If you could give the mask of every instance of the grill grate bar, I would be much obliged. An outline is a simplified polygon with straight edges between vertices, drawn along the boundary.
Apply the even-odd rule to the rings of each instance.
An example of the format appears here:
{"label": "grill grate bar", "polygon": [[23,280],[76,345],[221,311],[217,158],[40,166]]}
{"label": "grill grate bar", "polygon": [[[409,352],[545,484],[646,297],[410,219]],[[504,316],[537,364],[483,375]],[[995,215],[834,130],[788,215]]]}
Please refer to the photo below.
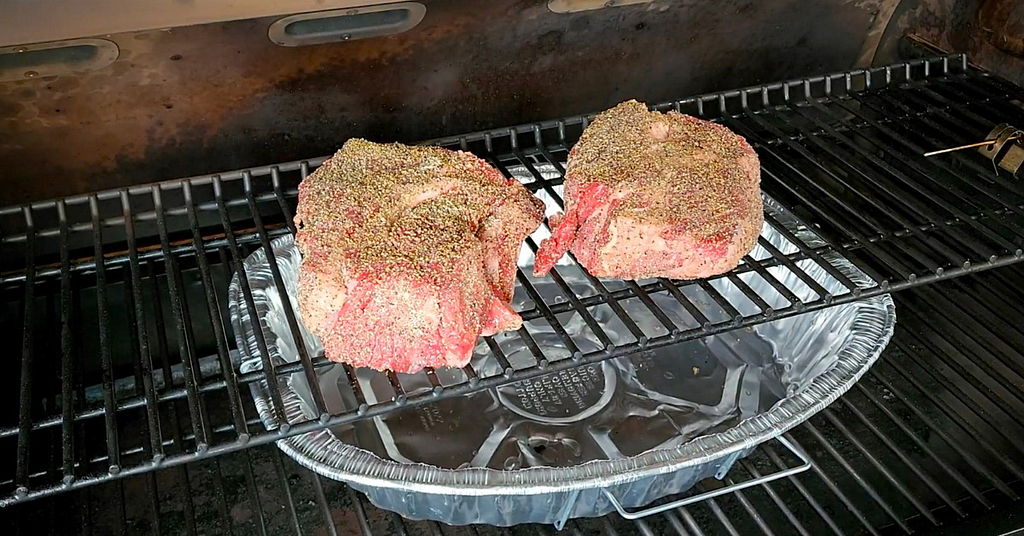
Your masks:
{"label": "grill grate bar", "polygon": [[[846,219],[845,213],[858,214],[856,212],[823,186],[767,147],[761,146],[762,181],[773,187],[779,188],[799,199],[802,204],[814,212],[816,216],[836,227],[841,233],[852,238],[859,245],[866,249],[869,253],[889,267],[895,275],[905,280],[910,280],[911,270],[883,250],[860,231],[854,231],[850,226],[852,222],[842,223],[839,218]],[[800,192],[779,177],[792,173],[800,177],[803,185],[809,185],[817,190],[816,194],[835,202],[845,210],[842,214],[823,208],[806,194]],[[775,166],[781,166],[780,174],[774,173]],[[829,241],[826,233],[820,233],[825,240]],[[872,234],[885,235],[876,231]],[[726,124],[732,126],[727,119]]]}
{"label": "grill grate bar", "polygon": [[[575,359],[583,354],[566,331],[555,315],[546,304],[540,294],[528,278],[521,270],[517,270],[516,279],[526,291],[528,295],[548,323],[554,330],[556,334]],[[509,365],[507,359],[502,356],[505,361],[498,361],[505,371]],[[490,339],[491,345],[501,348],[497,343]]]}
{"label": "grill grate bar", "polygon": [[71,275],[69,270],[70,258],[68,240],[68,224],[64,202],[58,202],[57,209],[60,231],[60,257],[61,267],[60,290],[60,304],[61,326],[60,334],[61,354],[60,372],[61,384],[61,409],[62,481],[69,484],[74,478],[74,453],[73,420],[74,412],[73,372],[72,307],[72,290]]}
{"label": "grill grate bar", "polygon": [[687,509],[681,507],[675,511],[685,523],[690,532],[697,536],[704,536],[703,532],[698,525],[693,517]]}
{"label": "grill grate bar", "polygon": [[[271,181],[274,197],[277,201],[284,218],[286,227],[290,233],[294,235],[297,231],[293,213],[287,202],[287,197],[283,189],[279,167],[274,166],[271,170]],[[305,179],[309,173],[308,163],[303,163],[301,174],[302,179]],[[255,201],[259,201],[260,195],[250,190],[248,198]],[[248,179],[251,181],[254,175],[250,174]],[[290,195],[297,196],[297,191]]]}
{"label": "grill grate bar", "polygon": [[[222,184],[219,177],[214,177],[213,184],[214,194],[220,209],[219,214],[225,232],[228,237],[228,241],[234,273],[238,274],[240,285],[242,289],[247,310],[256,311],[255,304],[248,278],[241,264],[242,257],[237,243],[234,236],[231,232],[231,221],[227,212],[227,207],[223,204]],[[281,427],[282,431],[287,431],[288,426],[283,417],[282,411],[284,406],[265,339],[262,330],[255,330],[255,336],[263,367],[263,373],[267,379],[268,388],[273,406],[272,410],[277,422],[283,423]]]}
{"label": "grill grate bar", "polygon": [[251,452],[247,450],[242,452],[244,459],[243,469],[246,486],[251,511],[255,513],[257,522],[256,527],[260,536],[267,536],[267,524],[262,503],[254,475],[252,457]]}
{"label": "grill grate bar", "polygon": [[[727,279],[740,290],[742,294],[756,306],[760,312],[759,315],[766,320],[771,319],[774,315],[774,309],[759,295],[750,288],[748,284],[734,274],[729,272]],[[799,300],[791,303],[790,307],[797,309],[802,309],[803,305]],[[740,314],[741,317],[745,316]]]}
{"label": "grill grate bar", "polygon": [[[942,487],[922,469],[920,465],[909,458],[907,454],[900,448],[884,433],[867,418],[863,413],[847,400],[843,399],[841,403],[845,409],[854,414],[861,423],[871,431],[874,435],[879,440],[896,455],[899,460],[919,479],[951,508],[954,512],[963,517],[965,513]],[[831,411],[824,416],[834,425],[845,431],[845,428]],[[938,524],[930,510],[922,506],[922,514],[932,522]]]}
{"label": "grill grate bar", "polygon": [[[838,536],[842,536],[843,532],[828,513],[801,482],[798,475],[793,475],[786,478],[799,493],[802,499],[806,501],[815,511],[832,531]],[[774,466],[783,470],[786,466],[776,453],[766,445],[763,449],[767,456]]]}
{"label": "grill grate bar", "polygon": [[679,536],[689,536],[689,534],[679,518],[674,512],[670,510],[662,514],[666,519],[676,535]]}
{"label": "grill grate bar", "polygon": [[633,281],[625,281],[625,284],[630,288],[645,307],[659,322],[672,337],[678,337],[680,331],[675,324],[657,304],[653,300],[649,294],[639,285]]}
{"label": "grill grate bar", "polygon": [[[784,285],[759,262],[748,255],[743,258],[743,263],[750,265],[759,276],[769,283],[770,286],[777,291],[788,301],[789,305],[799,309],[803,307],[803,302],[794,292]],[[825,293],[817,293],[817,299],[823,299]],[[812,281],[814,280],[808,276],[804,272],[803,276]],[[769,306],[764,309],[766,312],[772,308]],[[790,260],[789,264],[794,266]],[[762,241],[759,236],[759,242]],[[803,271],[798,269],[799,273]]]}
{"label": "grill grate bar", "polygon": [[1015,124],[1024,123],[1024,112],[1019,108],[1009,103],[1013,100],[1024,101],[1024,96],[1020,88],[1007,84],[1003,81],[993,77],[980,75],[971,70],[965,73],[964,83],[960,86],[964,94],[973,93],[978,96],[979,105],[983,105],[986,108],[992,110],[996,117],[1010,117]]}
{"label": "grill grate bar", "polygon": [[431,385],[431,390],[436,390],[443,389],[443,386],[438,377],[434,368],[432,367],[425,367],[423,372],[427,376],[428,380]]}
{"label": "grill grate bar", "polygon": [[408,536],[408,532],[406,530],[404,522],[402,517],[397,514],[393,512],[389,512],[392,526],[395,530],[397,536]]}
{"label": "grill grate bar", "polygon": [[[943,201],[932,193],[926,190],[924,192],[929,199],[943,207],[958,218],[954,220],[945,220],[940,223],[950,228],[955,223],[964,222],[981,231],[990,239],[1002,247],[1013,250],[1015,246],[990,228],[982,227],[980,223],[971,223],[978,219],[967,215],[955,207]],[[889,139],[898,143],[909,150],[911,154],[916,155],[923,153],[924,148],[908,140],[891,129],[870,118],[864,116],[862,112],[840,100],[835,102],[846,111],[865,121]],[[892,145],[885,145],[875,137],[860,135],[858,139],[863,139],[880,149],[889,147],[889,152],[903,164],[913,169],[924,176],[936,176],[923,168],[919,160],[907,156],[902,153],[892,150]],[[940,171],[942,177],[948,180],[937,184],[955,195],[960,193],[959,189],[950,185],[950,179],[960,181],[960,174],[953,171],[940,159],[927,159],[926,162],[933,171]],[[972,250],[981,258],[986,258],[976,240],[961,239],[958,241]],[[970,196],[959,195],[965,198]]]}
{"label": "grill grate bar", "polygon": [[[786,519],[797,533],[803,536],[811,536],[808,531],[781,498],[771,483],[765,483],[761,487],[771,500],[776,507],[781,511]],[[754,478],[760,478],[762,475],[751,462],[742,458],[739,462],[740,466],[744,469]]]}
{"label": "grill grate bar", "polygon": [[[744,509],[750,516],[761,531],[768,536],[775,536],[773,532],[762,516],[747,497],[744,491],[738,489],[733,495],[738,502],[742,505]],[[723,481],[727,486],[736,484],[732,478],[726,475]]]}
{"label": "grill grate bar", "polygon": [[[965,478],[961,472],[949,464],[908,427],[905,421],[899,417],[876,397],[872,391],[857,383],[854,388],[874,404],[873,409],[879,411],[887,417],[920,449],[936,462],[943,471],[951,477],[974,498],[986,508],[991,508],[992,504],[978,489]],[[886,384],[888,389],[910,409],[934,433],[940,437],[962,457],[977,471],[987,477],[992,484],[1011,497],[1015,496],[1003,482],[996,477],[959,443],[923,415],[917,415],[918,409],[913,404],[908,404],[900,392],[893,389],[890,385]],[[956,510],[957,506],[949,505]]]}
{"label": "grill grate bar", "polygon": [[[246,442],[249,434],[238,388],[235,368],[231,363],[229,355],[229,349],[223,323],[216,321],[211,322],[214,334],[217,356],[227,393],[228,405],[235,428],[238,432],[239,441]],[[215,293],[216,289],[209,264],[205,255],[199,254],[196,258],[201,278],[203,293],[206,299],[209,318],[214,319],[224,318]],[[192,195],[192,186],[186,182],[183,186],[183,197],[186,208],[195,248],[199,251],[203,250],[203,239],[199,230],[199,225]]]}
{"label": "grill grate bar", "polygon": [[714,302],[726,312],[726,316],[731,319],[732,324],[735,326],[742,322],[743,316],[721,293],[706,281],[700,281],[698,284],[701,289],[711,297]]}
{"label": "grill grate bar", "polygon": [[[1006,203],[1003,199],[1003,193],[993,191],[986,186],[983,181],[965,181],[962,173],[953,175],[969,186],[993,200],[1001,204],[1004,208],[1023,216],[1024,212],[1015,205]],[[1000,181],[997,175],[993,176],[990,169],[986,169],[974,161],[961,154],[955,154],[951,156],[961,165],[971,169],[991,180]],[[925,117],[920,117],[921,122],[934,131],[944,134],[947,139],[957,138],[942,126]],[[911,110],[907,105],[882,93],[879,98],[892,107],[906,111]],[[919,134],[934,145],[946,143],[939,138],[923,133]],[[867,106],[884,113],[884,109],[872,104],[865,99],[854,97]],[[970,194],[962,191],[958,191],[959,197],[970,203],[972,198]],[[961,123],[961,127],[968,131],[972,131],[976,129]],[[1012,192],[1014,188],[1007,183],[1003,182]],[[970,219],[961,213],[957,216],[964,219]],[[1019,226],[1013,229],[1019,231]],[[945,118],[952,118],[948,114]],[[912,99],[914,95],[908,95]]]}
{"label": "grill grate bar", "polygon": [[[923,86],[914,86],[914,92],[909,93],[910,100],[928,108],[939,106],[947,107],[952,113],[946,115],[941,118],[968,130],[964,132],[976,131],[982,134],[988,134],[980,131],[985,129],[985,125],[992,125],[992,119],[1004,116],[990,105],[989,99],[970,99],[961,90],[962,85],[956,82],[937,86],[938,92]],[[1007,187],[1006,181],[996,175],[993,180]],[[965,121],[957,119],[957,115],[962,116],[966,121],[973,122],[976,126],[967,125]],[[960,100],[969,99],[968,102],[962,103],[954,102],[950,97],[956,98]],[[972,111],[972,107],[988,117],[984,117]],[[942,93],[949,93],[949,98]],[[1013,190],[1012,186],[1008,189]]]}
{"label": "grill grate bar", "polygon": [[[198,363],[192,349],[194,345],[194,336],[188,333],[191,325],[187,320],[190,316],[182,297],[180,273],[175,258],[167,253],[164,260],[169,270],[166,277],[172,314],[177,331],[178,351],[186,377],[185,387],[189,413],[196,437],[196,451],[202,453],[207,449],[210,441],[209,432],[209,421],[198,392]],[[165,253],[169,247],[167,226],[163,213],[163,203],[160,189],[156,187],[153,191],[153,200],[157,215],[157,224],[161,243]],[[164,367],[164,378],[172,377],[163,330],[159,330]],[[155,285],[158,279],[152,278]],[[163,325],[162,321],[157,325]]]}
{"label": "grill grate bar", "polygon": [[[578,311],[584,321],[588,327],[599,339],[606,349],[611,350],[614,346],[607,334],[600,327],[588,308],[576,295],[565,281],[557,270],[553,269],[549,274],[566,298],[567,298],[572,309]],[[538,246],[534,240],[528,237],[525,242],[533,253],[537,252]],[[549,306],[545,304],[544,307],[550,312],[559,312],[556,307]],[[531,294],[539,296],[534,288]],[[529,318],[524,314],[524,321]],[[527,279],[524,275],[520,280]],[[532,288],[532,283],[527,288]]]}
{"label": "grill grate bar", "polygon": [[[494,356],[502,371],[503,376],[508,377],[513,373],[514,369],[508,359],[504,352],[498,344],[490,337],[484,339],[489,350]],[[436,385],[434,390],[437,390]]]}
{"label": "grill grate bar", "polygon": [[302,536],[302,529],[298,517],[296,504],[287,478],[279,449],[275,451],[273,456],[272,456],[275,474],[282,490],[286,498],[288,514],[289,514],[290,526],[294,528],[294,531],[297,536]]}
{"label": "grill grate bar", "polygon": [[[870,449],[838,419],[830,408],[827,408],[820,413],[827,421],[844,435],[847,440],[859,450],[872,466],[885,476],[888,481],[917,509],[918,513],[934,524],[939,523],[932,513],[908,487],[903,481],[899,478],[883,463],[879,460],[877,455]],[[826,441],[812,424],[807,427],[816,438],[823,442]],[[876,501],[883,502],[880,496],[865,483],[864,486]],[[892,510],[892,506],[882,506],[888,512]],[[849,467],[850,471],[855,474],[854,468]],[[894,519],[901,516],[893,515]]]}
{"label": "grill grate bar", "polygon": [[[195,507],[191,494],[185,494],[182,498],[185,504],[186,516],[185,515],[186,530],[186,534],[193,535],[198,534]],[[189,487],[189,475],[187,465],[179,466],[177,471],[182,481],[184,487]]]}
{"label": "grill grate bar", "polygon": [[[999,425],[995,428],[996,436],[1015,448],[1019,456],[1024,456],[1024,446],[1009,432],[1020,421],[1006,410],[1003,395],[1009,396],[1004,387],[999,385],[995,379],[988,375],[969,358],[961,355],[955,357],[956,362],[947,363],[957,372],[944,368],[935,370],[917,357],[910,358],[928,371],[930,375],[941,381],[947,381],[958,372],[962,375],[974,378],[979,385],[974,382],[963,382],[955,386],[955,391],[965,400],[970,400],[977,410],[987,415],[988,421]],[[921,335],[915,334],[912,337],[915,343],[935,353],[947,353],[946,350],[955,347],[945,340],[946,334],[927,326]],[[906,314],[922,319],[913,311],[908,311]],[[988,389],[995,389],[995,393]]]}
{"label": "grill grate bar", "polygon": [[[195,508],[191,494],[184,494],[181,498],[183,504],[185,527],[186,534],[193,535],[197,534]],[[172,414],[172,435],[173,443],[177,445],[183,445],[185,434],[182,428],[181,421],[177,410],[179,405],[176,401],[171,403],[172,409],[176,410]],[[183,485],[186,488],[190,487],[187,465],[179,465],[169,472],[172,474],[172,481],[175,487]],[[201,429],[197,427],[192,430],[194,436],[199,433]],[[190,406],[189,411],[193,410]],[[166,362],[166,353],[164,357]]]}
{"label": "grill grate bar", "polygon": [[254,199],[251,174],[243,173],[242,180],[246,198],[260,238],[260,242],[267,257],[273,278],[283,304],[284,313],[297,350],[301,364],[313,398],[314,406],[321,420],[325,420],[329,417],[320,384],[316,379],[316,375],[304,339],[301,335],[296,317],[289,298],[288,293],[267,234]]}
{"label": "grill grate bar", "polygon": [[28,490],[30,432],[32,423],[31,409],[33,404],[32,393],[32,368],[34,352],[33,324],[34,294],[34,227],[31,207],[24,207],[24,216],[27,230],[26,261],[27,282],[25,286],[21,369],[19,407],[19,430],[17,441],[16,496],[21,497],[27,496]]}
{"label": "grill grate bar", "polygon": [[[109,319],[105,262],[99,261],[96,266],[98,340],[100,354],[103,394],[103,411],[105,428],[108,465],[107,472],[115,475],[120,469],[120,452],[116,419],[115,393],[113,379],[113,367],[109,337]],[[95,223],[99,220],[98,202],[94,195],[89,202],[91,216],[93,223],[93,241],[95,258],[103,259],[103,237],[101,227]]]}
{"label": "grill grate bar", "polygon": [[667,279],[663,278],[659,278],[659,284],[675,299],[677,303],[681,304],[684,308],[697,322],[698,326],[702,329],[708,329],[713,325],[710,321],[699,308],[694,305],[678,288]]}
{"label": "grill grate bar", "polygon": [[[801,428],[808,431],[818,444],[822,446],[832,459],[837,463],[860,484],[863,490],[889,517],[893,521],[908,534],[912,531],[900,515],[896,513],[892,505],[881,497],[876,489],[867,482],[861,472],[854,468],[846,458],[839,453],[836,449],[814,425],[809,421]],[[910,495],[903,484],[893,479],[892,483],[897,486],[900,492],[909,499]],[[868,459],[876,468],[880,468],[877,461],[870,454],[866,454]],[[847,430],[842,431],[849,439],[853,439]],[[862,445],[857,445],[859,450],[863,453],[865,452]]]}
{"label": "grill grate bar", "polygon": [[[908,206],[921,206],[914,197],[921,195],[928,199],[929,204],[915,209],[924,216],[931,226],[943,225],[947,218],[936,213],[928,207],[930,205],[942,208],[956,217],[956,221],[965,223],[989,238],[998,242],[1003,239],[996,232],[984,226],[980,221],[973,219],[967,214],[934,194],[923,184],[900,172],[845,136],[840,134],[820,120],[797,108],[797,112],[821,126],[834,138],[858,154],[853,161],[862,163],[861,166],[849,166],[863,176],[868,177],[867,169],[872,165],[883,169],[887,175],[906,185],[910,189],[890,194],[904,200]],[[963,254],[934,240],[928,240],[929,234],[922,234],[928,245],[952,262],[957,263],[963,262]],[[972,250],[977,248],[976,239],[965,238],[962,234],[954,234],[955,226],[946,226],[942,230],[956,239],[960,249]],[[824,107],[817,103],[812,103],[818,110],[827,111]],[[892,150],[893,155],[899,157],[899,153]],[[905,163],[910,159],[902,159]]]}
{"label": "grill grate bar", "polygon": [[[945,417],[957,425],[971,437],[987,437],[991,435],[989,431],[983,432],[976,426],[987,422],[971,408],[962,403],[961,399],[942,400],[934,396],[930,390],[918,381],[914,373],[895,360],[891,360],[886,363],[905,381],[909,383],[933,404],[940,409]],[[1024,480],[1024,470],[1002,452],[998,450],[986,440],[979,442],[979,446],[990,456],[1000,461],[1003,466],[1012,472],[1017,479]],[[900,341],[896,341],[896,347],[909,357],[908,361],[916,365],[915,370],[920,367],[914,351]],[[922,368],[922,377],[931,375],[928,368]],[[974,415],[969,423],[963,415]],[[887,387],[891,388],[887,382]]]}
{"label": "grill grate bar", "polygon": [[[309,472],[306,476],[312,481],[316,497],[316,503],[320,512],[324,518],[324,524],[328,529],[330,536],[338,536],[338,532],[324,491],[321,476]],[[280,456],[280,452],[276,455]]]}
{"label": "grill grate bar", "polygon": [[135,227],[133,222],[129,197],[126,192],[122,192],[121,205],[125,221],[125,228],[130,260],[131,283],[126,286],[126,293],[130,287],[130,302],[132,311],[130,316],[137,338],[132,338],[138,345],[138,350],[141,357],[138,363],[141,380],[135,384],[137,389],[141,386],[145,400],[149,438],[150,453],[154,462],[158,463],[164,458],[162,437],[158,412],[159,408],[153,381],[153,364],[145,318],[145,312],[142,294],[142,282],[141,269],[135,247]]}
{"label": "grill grate bar", "polygon": [[[363,506],[361,497],[350,487],[345,487],[349,499],[356,513],[358,524],[363,535],[372,536],[373,532],[367,519],[366,512]],[[321,478],[319,475],[315,478]]]}
{"label": "grill grate bar", "polygon": [[[1020,415],[1024,410],[1024,401],[1019,390],[1024,381],[1019,364],[1005,361],[999,357],[1013,351],[1000,336],[976,319],[964,319],[956,324],[944,307],[956,306],[940,293],[928,291],[924,293],[930,300],[922,300],[921,315],[926,311],[931,312],[928,316],[946,320],[949,324],[949,329],[936,330],[942,334],[941,342],[967,349],[972,359],[961,360],[987,388],[985,391],[998,398],[997,403],[1002,407],[1010,410],[1009,415]],[[991,339],[985,340],[985,335]]]}
{"label": "grill grate bar", "polygon": [[394,392],[394,402],[398,405],[403,405],[407,397],[406,393],[397,374],[389,370],[386,374],[388,381]]}
{"label": "grill grate bar", "polygon": [[347,364],[342,364],[343,368],[345,372],[347,381],[353,388],[353,392],[357,402],[357,414],[363,414],[367,411],[368,405],[361,386],[357,378],[355,370],[353,367]]}
{"label": "grill grate bar", "polygon": [[[813,278],[802,269],[791,259],[785,255],[769,241],[760,236],[757,244],[766,249],[771,257],[780,259],[782,265],[792,272],[814,292],[818,299],[823,299],[826,303],[831,300],[831,293],[824,288]],[[832,265],[819,258],[811,257],[819,266],[832,266]],[[794,296],[786,296],[794,305],[803,303]],[[856,285],[851,282],[847,290],[854,289],[859,290]],[[787,287],[787,291],[791,295],[793,294]],[[841,274],[839,271],[832,267],[832,269]],[[774,219],[769,217],[769,220]]]}
{"label": "grill grate bar", "polygon": [[156,477],[153,473],[149,473],[145,478],[149,493],[146,495],[150,498],[148,512],[150,515],[150,523],[151,533],[155,535],[163,534],[161,527],[160,502],[158,486]]}
{"label": "grill grate bar", "polygon": [[[828,477],[816,462],[811,470],[818,476],[820,480],[842,503],[846,508],[861,524],[869,533],[878,536],[878,532],[873,525],[857,507],[853,504],[845,493],[841,491],[829,476]],[[780,457],[774,451],[771,447],[766,445],[764,448],[767,454],[772,458],[773,462],[778,465],[783,463]],[[795,446],[805,452],[808,452],[801,444],[792,437],[792,433],[788,433],[783,435]],[[796,474],[792,478],[796,479]]]}
{"label": "grill grate bar", "polygon": [[640,519],[635,522],[636,525],[642,536],[655,536],[656,533],[651,530],[651,529],[644,520]]}
{"label": "grill grate bar", "polygon": [[[478,386],[479,378],[475,370],[471,365],[468,364],[461,368],[467,378],[467,383],[470,387],[472,391]],[[528,341],[532,342],[532,337],[526,332],[525,328],[520,328],[520,330]],[[545,363],[539,360],[540,353],[538,348],[536,355],[538,356],[538,365],[543,366]]]}
{"label": "grill grate bar", "polygon": [[711,511],[722,526],[730,536],[741,536],[741,535],[719,505],[716,499],[712,498],[707,500],[705,504]]}
{"label": "grill grate bar", "polygon": [[[221,525],[219,528],[225,533],[230,534],[234,534],[233,523],[229,511],[227,500],[227,488],[225,485],[222,464],[220,459],[214,459],[212,471],[216,487],[221,492],[217,494],[217,504]],[[282,479],[283,483],[288,481]]]}

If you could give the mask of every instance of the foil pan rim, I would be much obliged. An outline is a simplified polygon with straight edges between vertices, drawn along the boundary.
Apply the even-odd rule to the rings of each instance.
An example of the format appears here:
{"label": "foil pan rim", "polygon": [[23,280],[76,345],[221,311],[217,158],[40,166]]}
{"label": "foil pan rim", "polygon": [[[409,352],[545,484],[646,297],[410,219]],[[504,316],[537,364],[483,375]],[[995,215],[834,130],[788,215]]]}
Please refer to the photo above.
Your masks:
{"label": "foil pan rim", "polygon": [[[881,320],[858,315],[853,327],[854,335],[840,350],[836,364],[816,377],[802,391],[783,399],[767,411],[746,419],[726,430],[697,437],[675,448],[650,451],[622,459],[589,461],[572,467],[530,467],[509,471],[486,468],[445,469],[420,463],[402,463],[384,459],[362,448],[334,440],[330,450],[321,448],[309,453],[302,443],[330,430],[314,431],[278,441],[278,447],[303,466],[325,477],[365,486],[432,494],[469,496],[545,494],[613,486],[709,463],[775,438],[803,422],[836,400],[856,383],[879,357],[894,333],[896,319],[894,302],[889,294],[882,294],[856,301],[883,314]],[[240,352],[248,352],[242,323],[252,328],[252,317],[237,312],[243,306],[237,272],[232,279],[229,291],[229,304],[234,331]],[[876,283],[849,260],[835,252],[824,252],[820,257],[835,267],[860,287]],[[805,241],[821,241],[814,233],[800,228],[798,220],[782,206],[765,194],[765,208],[775,214],[779,222],[793,232],[810,235]],[[275,430],[279,424],[256,388],[257,384],[250,384],[265,427]],[[267,262],[264,250],[260,248],[243,261],[244,269]],[[274,249],[295,239],[287,234],[270,242]],[[270,354],[279,353],[274,338],[268,336],[266,342]]]}

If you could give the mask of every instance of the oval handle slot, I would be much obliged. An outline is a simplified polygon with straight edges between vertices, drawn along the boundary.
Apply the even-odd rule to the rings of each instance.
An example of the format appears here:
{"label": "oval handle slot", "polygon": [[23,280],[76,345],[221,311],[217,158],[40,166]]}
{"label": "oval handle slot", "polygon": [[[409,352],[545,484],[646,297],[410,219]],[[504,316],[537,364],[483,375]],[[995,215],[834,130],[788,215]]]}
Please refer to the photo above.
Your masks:
{"label": "oval handle slot", "polygon": [[655,0],[549,0],[547,4],[549,10],[555,13],[574,13],[584,11],[638,4],[652,3]]}
{"label": "oval handle slot", "polygon": [[105,67],[117,59],[120,51],[114,42],[102,39],[78,39],[74,40],[5,47],[0,48],[0,82],[4,82],[59,75],[95,70]]}
{"label": "oval handle slot", "polygon": [[268,31],[268,36],[272,42],[282,46],[302,46],[360,39],[397,34],[407,31],[421,22],[425,14],[426,9],[424,5],[416,2],[404,2],[392,4],[326,11],[288,16],[278,20],[271,24]]}

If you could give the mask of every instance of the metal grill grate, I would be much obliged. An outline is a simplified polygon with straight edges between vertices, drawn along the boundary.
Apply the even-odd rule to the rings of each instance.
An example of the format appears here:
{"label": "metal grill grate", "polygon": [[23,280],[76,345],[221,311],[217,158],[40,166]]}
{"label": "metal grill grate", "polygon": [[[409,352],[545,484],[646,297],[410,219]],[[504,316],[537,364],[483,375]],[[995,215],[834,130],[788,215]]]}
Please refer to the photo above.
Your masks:
{"label": "metal grill grate", "polygon": [[[1023,330],[1009,319],[1022,314],[1024,269],[1015,267],[896,294],[902,322],[883,358],[854,389],[825,411],[787,434],[813,457],[813,471],[631,523],[614,515],[603,518],[572,520],[560,534],[578,535],[825,534],[893,534],[928,531],[941,523],[953,533],[963,518],[970,524],[964,534],[1000,534],[1017,527],[994,524],[986,527],[977,514],[991,511],[1009,521],[1005,508],[1012,508],[1021,491],[1024,422],[1014,409],[1024,401],[1021,391],[987,390],[983,387],[1021,381]],[[32,534],[270,534],[457,535],[556,535],[550,526],[525,525],[506,529],[480,526],[456,527],[407,520],[375,508],[343,484],[322,478],[296,464],[270,445],[113,482],[3,510],[0,527],[15,535],[20,526]],[[750,479],[793,462],[781,450],[766,444],[734,468],[728,478]],[[985,345],[977,347],[976,332],[985,335]],[[1007,375],[1006,366],[1019,372]]]}
{"label": "metal grill grate", "polygon": [[[228,279],[247,255],[292,229],[295,185],[323,160],[306,161],[0,209],[0,290],[3,308],[0,335],[20,348],[19,370],[4,376],[0,394],[12,411],[0,419],[0,459],[12,460],[0,469],[0,505],[267,443],[289,436],[680,341],[689,340],[888,291],[1020,261],[1024,232],[1024,189],[974,154],[954,154],[926,161],[919,155],[927,150],[981,139],[996,122],[1024,123],[1020,89],[968,69],[964,57],[955,56],[698,97],[661,106],[720,121],[749,139],[762,158],[764,189],[804,219],[824,241],[810,244],[789,232],[794,254],[770,248],[767,258],[752,259],[716,281],[736,287],[750,302],[742,305],[724,299],[711,282],[683,283],[660,280],[601,286],[596,295],[578,296],[566,289],[565,303],[538,302],[522,316],[557,324],[556,313],[607,305],[636,338],[631,343],[548,363],[539,351],[535,365],[484,376],[467,367],[464,382],[419,394],[404,394],[396,381],[395,399],[269,432],[258,422],[246,385],[267,376],[302,371],[311,376],[324,358],[305,355],[300,362],[240,375],[224,301]],[[537,171],[542,163],[558,170],[589,118],[580,117],[435,141],[442,146],[472,150],[505,171],[523,165],[535,178],[527,187],[559,198],[552,188],[560,182]],[[653,337],[638,329],[619,304],[639,299],[658,316],[649,296],[661,292],[675,297],[696,320]],[[802,301],[772,278],[769,268],[779,265],[806,276],[797,263],[813,262],[845,284],[847,292]],[[859,289],[824,260],[833,252],[854,260],[879,283]],[[745,284],[742,277],[762,277],[789,299],[789,305],[773,308]],[[727,314],[708,319],[680,288],[697,291]]]}

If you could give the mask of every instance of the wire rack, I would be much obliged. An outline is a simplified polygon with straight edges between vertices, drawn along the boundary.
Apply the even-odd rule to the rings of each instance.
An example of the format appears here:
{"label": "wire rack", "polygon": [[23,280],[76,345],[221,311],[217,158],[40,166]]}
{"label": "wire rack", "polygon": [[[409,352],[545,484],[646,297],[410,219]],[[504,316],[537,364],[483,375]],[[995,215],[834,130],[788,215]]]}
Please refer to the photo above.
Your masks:
{"label": "wire rack", "polygon": [[[960,534],[1005,534],[1019,526],[1000,524],[985,516],[1013,522],[1006,509],[1015,508],[1021,492],[1024,422],[1018,409],[1024,400],[1021,390],[1007,387],[1022,380],[1024,331],[1013,319],[1024,313],[1024,269],[1014,267],[896,294],[901,326],[881,359],[854,388],[833,405],[786,435],[811,455],[815,466],[809,472],[633,522],[612,515],[597,519],[573,519],[560,534],[583,535],[817,535],[930,533],[939,527]],[[107,534],[284,534],[448,536],[556,535],[552,526],[525,525],[506,529],[485,526],[451,527],[431,522],[411,521],[378,509],[343,484],[320,477],[293,462],[271,445],[116,481],[6,509],[0,517],[0,529],[15,534]],[[753,478],[793,463],[783,450],[767,443],[736,465],[725,483]],[[723,483],[711,479],[704,489]]]}
{"label": "wire rack", "polygon": [[[1024,123],[1020,89],[967,68],[965,57],[953,56],[696,97],[660,106],[723,122],[752,142],[761,157],[763,189],[796,213],[821,240],[807,241],[768,219],[796,248],[791,254],[769,247],[767,258],[746,258],[736,271],[704,282],[658,280],[610,285],[594,280],[596,295],[577,295],[560,283],[567,299],[558,303],[539,300],[521,316],[557,324],[556,313],[608,306],[636,340],[552,363],[539,356],[533,365],[482,375],[467,366],[461,383],[436,387],[411,396],[394,380],[395,398],[269,432],[258,423],[247,385],[270,376],[299,372],[314,376],[324,357],[303,355],[300,362],[240,375],[225,303],[228,281],[246,255],[291,231],[296,185],[320,163],[320,159],[155,184],[0,209],[0,333],[18,353],[0,391],[11,411],[0,418],[0,460],[11,460],[0,469],[1,505],[264,444],[289,436],[674,343],[694,339],[885,292],[1020,261],[1024,239],[1024,188],[976,154],[959,153],[924,160],[923,151],[982,139],[996,122]],[[559,198],[554,188],[560,181],[537,171],[542,164],[561,172],[566,153],[588,123],[586,116],[433,141],[439,145],[474,151],[505,172],[522,165],[534,176],[526,187]],[[657,316],[651,295],[669,294],[691,313],[694,322],[651,337],[621,310],[625,300],[640,300]],[[780,265],[814,288],[801,264],[810,262],[837,278],[848,290],[803,300],[773,277],[769,269]],[[858,288],[825,260],[831,255],[847,256],[878,282]],[[789,302],[774,308],[744,283],[743,277],[762,277]],[[726,314],[709,319],[689,297],[695,291]],[[742,305],[723,298],[715,284],[734,285],[746,299]]]}

